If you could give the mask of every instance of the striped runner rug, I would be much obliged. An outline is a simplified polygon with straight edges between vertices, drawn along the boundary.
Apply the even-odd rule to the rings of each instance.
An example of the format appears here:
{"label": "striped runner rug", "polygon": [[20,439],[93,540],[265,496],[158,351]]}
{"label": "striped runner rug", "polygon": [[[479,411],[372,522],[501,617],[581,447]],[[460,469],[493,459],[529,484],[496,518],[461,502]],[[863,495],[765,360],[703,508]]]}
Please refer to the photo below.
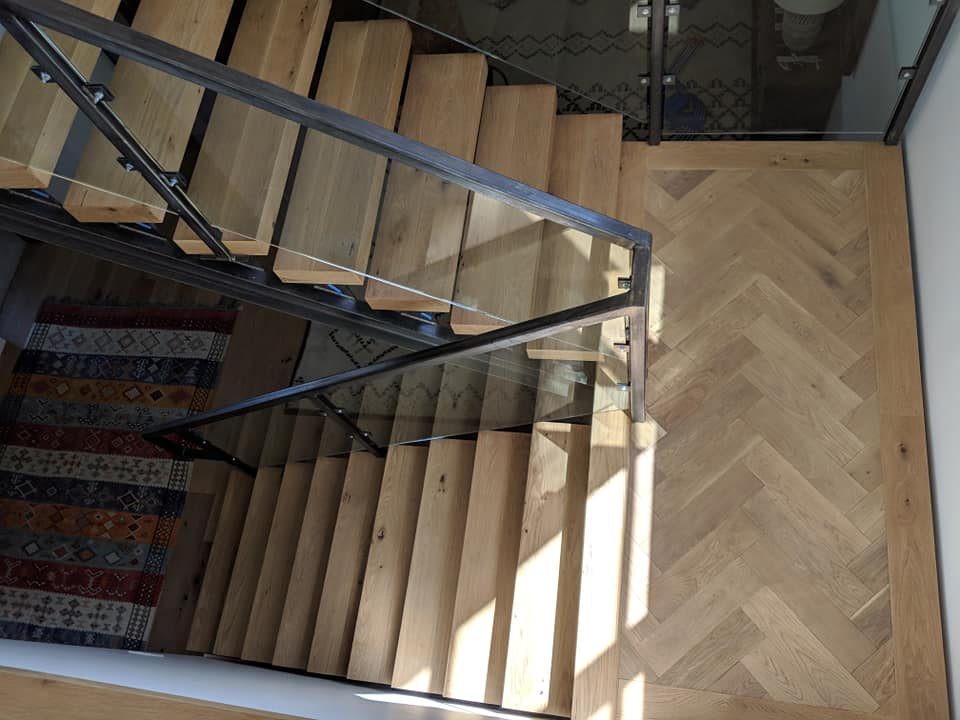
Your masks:
{"label": "striped runner rug", "polygon": [[0,638],[143,650],[150,631],[164,577],[165,559],[183,508],[190,479],[191,463],[176,460],[141,437],[142,430],[156,423],[177,418],[205,409],[236,318],[236,310],[219,308],[115,307],[48,302],[42,306],[0,409]]}

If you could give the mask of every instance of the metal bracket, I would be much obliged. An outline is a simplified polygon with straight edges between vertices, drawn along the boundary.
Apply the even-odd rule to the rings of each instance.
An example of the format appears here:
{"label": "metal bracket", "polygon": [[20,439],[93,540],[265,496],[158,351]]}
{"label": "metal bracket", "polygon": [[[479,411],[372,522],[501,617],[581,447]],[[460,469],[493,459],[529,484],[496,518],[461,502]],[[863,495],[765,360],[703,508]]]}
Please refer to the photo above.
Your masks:
{"label": "metal bracket", "polygon": [[903,80],[910,80],[914,78],[918,69],[914,66],[907,66],[905,67],[901,67],[898,74],[898,79]]}
{"label": "metal bracket", "polygon": [[676,84],[676,76],[673,74],[664,74],[662,80],[662,84],[665,86],[672,86]]}
{"label": "metal bracket", "polygon": [[192,430],[181,430],[176,433],[183,442],[178,443],[165,436],[144,436],[151,442],[165,450],[178,459],[183,461],[206,460],[224,462],[252,477],[256,476],[257,470],[234,455],[207,440]]}
{"label": "metal bracket", "polygon": [[33,65],[30,69],[33,74],[39,79],[42,84],[47,84],[51,82],[52,78],[51,74],[46,71],[39,65]]}
{"label": "metal bracket", "polygon": [[112,102],[115,98],[113,94],[106,85],[98,83],[83,83],[82,88],[92,100],[95,105],[103,102]]}
{"label": "metal bracket", "polygon": [[653,12],[649,0],[636,0],[630,7],[628,25],[628,29],[630,33],[638,35],[643,35],[647,33]]}
{"label": "metal bracket", "polygon": [[666,17],[678,17],[680,14],[681,6],[679,2],[670,2],[666,7]]}
{"label": "metal bracket", "polygon": [[637,78],[641,87],[648,87],[650,84],[650,79],[648,75],[641,75]]}
{"label": "metal bracket", "polygon": [[[178,171],[160,171],[159,175],[170,188],[179,187],[186,190],[187,184],[186,178]],[[118,156],[116,160],[121,167],[127,172],[133,172],[137,169],[135,164],[131,160],[125,156]]]}
{"label": "metal bracket", "polygon": [[187,184],[184,176],[179,171],[162,171],[160,174],[171,188],[178,187],[178,186],[185,189]]}
{"label": "metal bracket", "polygon": [[630,324],[627,318],[625,316],[624,321],[625,326],[624,331],[624,342],[613,342],[613,348],[618,351],[629,351],[631,344],[631,335]]}
{"label": "metal bracket", "polygon": [[617,285],[618,289],[623,290],[630,290],[632,286],[632,278],[628,277],[618,277],[617,281]]}
{"label": "metal bracket", "polygon": [[386,453],[373,439],[371,433],[360,428],[353,421],[344,411],[322,394],[319,393],[309,397],[313,402],[326,410],[322,416],[330,418],[344,426],[349,439],[355,440],[365,447],[370,453],[378,457],[385,457]]}

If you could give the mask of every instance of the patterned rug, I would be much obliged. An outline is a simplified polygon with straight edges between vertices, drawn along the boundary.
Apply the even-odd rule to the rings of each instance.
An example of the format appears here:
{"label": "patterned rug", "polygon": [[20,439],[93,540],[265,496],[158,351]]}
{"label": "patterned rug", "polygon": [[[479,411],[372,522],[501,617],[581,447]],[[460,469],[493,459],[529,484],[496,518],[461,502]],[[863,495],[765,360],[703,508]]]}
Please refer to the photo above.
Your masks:
{"label": "patterned rug", "polygon": [[178,461],[141,438],[140,431],[157,422],[176,419],[205,408],[237,315],[233,309],[109,307],[48,302],[41,308],[0,409],[0,638],[141,650],[147,641],[164,576],[165,558],[183,508],[191,470],[191,463]]}

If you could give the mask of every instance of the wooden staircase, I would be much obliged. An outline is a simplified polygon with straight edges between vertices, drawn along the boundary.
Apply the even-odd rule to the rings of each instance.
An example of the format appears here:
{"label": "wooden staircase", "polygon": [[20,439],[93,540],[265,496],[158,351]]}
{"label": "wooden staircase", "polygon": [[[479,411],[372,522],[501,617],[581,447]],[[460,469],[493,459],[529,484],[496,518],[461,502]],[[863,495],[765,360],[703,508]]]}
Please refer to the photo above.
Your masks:
{"label": "wooden staircase", "polygon": [[[624,340],[624,322],[619,321],[496,353],[468,364],[426,368],[406,374],[398,388],[370,385],[350,399],[350,411],[390,449],[384,459],[356,450],[341,429],[306,415],[247,415],[237,433],[244,457],[259,456],[257,477],[231,472],[191,629],[188,650],[529,711],[592,718],[597,688],[616,678],[617,635],[620,563],[624,512],[630,421],[623,411],[598,412],[623,403],[624,355],[612,347]],[[457,333],[474,334],[608,296],[629,271],[629,252],[309,130],[296,159],[296,125],[219,96],[203,129],[188,191],[234,252],[289,283],[352,285],[377,310],[433,313]],[[618,115],[557,116],[557,89],[550,85],[488,86],[486,58],[474,53],[420,55],[405,21],[328,22],[330,0],[246,0],[229,58],[230,66],[305,94],[325,35],[329,35],[315,96],[317,100],[586,207],[628,220],[642,203],[643,155],[622,142]],[[45,187],[75,115],[70,106],[48,101],[55,88],[36,85],[22,53],[9,36],[0,40],[0,69],[15,81],[0,85],[0,188]],[[110,81],[118,114],[169,169],[183,163],[200,106],[200,88],[121,59]],[[104,138],[90,137],[63,205],[80,222],[160,222],[168,211],[138,175],[123,173]],[[141,0],[133,27],[213,58],[220,46],[232,5],[231,0]],[[29,154],[14,142],[26,106],[37,108],[36,126],[58,130],[29,136]],[[182,221],[172,238],[189,255],[209,252]],[[73,0],[111,18],[117,0]],[[510,365],[535,379],[522,384],[496,369]],[[67,46],[82,70],[95,61]],[[409,444],[420,437],[461,437]],[[587,426],[562,421],[594,416]],[[558,383],[565,373],[585,379]]]}
{"label": "wooden staircase", "polygon": [[593,426],[541,421],[528,432],[483,431],[469,439],[438,439],[427,444],[390,446],[384,460],[362,451],[342,457],[316,457],[325,431],[322,417],[288,414],[277,408],[266,424],[255,416],[244,417],[241,435],[267,436],[255,479],[237,472],[229,480],[186,649],[231,658],[528,711],[570,716],[576,683],[574,667],[580,639],[577,630],[592,594],[581,592],[591,477],[613,478],[626,470],[630,420],[620,411],[595,415]]}
{"label": "wooden staircase", "polygon": [[[225,97],[216,97],[209,120],[195,127],[201,96],[200,88],[121,57],[108,83],[115,93],[114,110],[166,168],[182,165],[193,131],[202,133],[187,191],[204,214],[223,231],[225,245],[248,262],[265,265],[284,282],[363,286],[362,296],[374,309],[433,313],[457,333],[474,334],[606,296],[629,267],[626,251],[541,219],[315,131],[307,131],[296,163],[297,125]],[[488,86],[487,58],[477,53],[412,54],[412,31],[406,22],[393,19],[328,24],[331,0],[247,0],[227,60],[231,67],[306,95],[316,68],[324,34],[330,32],[314,96],[317,100],[610,216],[618,214],[618,179],[621,173],[621,118],[616,115],[557,116],[557,93],[553,85]],[[55,87],[37,84],[24,54],[9,36],[0,40],[0,68],[13,80],[0,88],[0,188],[46,187],[76,114]],[[159,196],[135,173],[124,173],[107,141],[94,131],[83,148],[63,205],[78,221],[161,223],[167,212]],[[216,54],[226,31],[232,0],[141,0],[133,28],[209,57]],[[601,346],[598,327],[530,346],[528,354],[539,359],[595,361]],[[175,224],[173,239],[188,255],[210,252],[182,220]],[[118,0],[70,0],[78,6],[111,18]],[[90,72],[94,59],[59,37],[81,71]],[[44,132],[27,134],[21,126],[26,118]]]}

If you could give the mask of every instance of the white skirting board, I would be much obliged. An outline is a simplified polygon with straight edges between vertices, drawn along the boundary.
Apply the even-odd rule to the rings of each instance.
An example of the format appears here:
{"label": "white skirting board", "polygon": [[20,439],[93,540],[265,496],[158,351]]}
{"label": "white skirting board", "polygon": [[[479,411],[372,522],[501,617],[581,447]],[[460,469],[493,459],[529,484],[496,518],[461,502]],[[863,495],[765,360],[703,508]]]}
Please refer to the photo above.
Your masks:
{"label": "white skirting board", "polygon": [[0,640],[0,667],[31,671],[217,703],[312,720],[413,720],[466,720],[485,718],[519,719],[529,716],[450,702],[438,697],[430,697],[233,663],[206,657],[155,654],[7,640]]}

